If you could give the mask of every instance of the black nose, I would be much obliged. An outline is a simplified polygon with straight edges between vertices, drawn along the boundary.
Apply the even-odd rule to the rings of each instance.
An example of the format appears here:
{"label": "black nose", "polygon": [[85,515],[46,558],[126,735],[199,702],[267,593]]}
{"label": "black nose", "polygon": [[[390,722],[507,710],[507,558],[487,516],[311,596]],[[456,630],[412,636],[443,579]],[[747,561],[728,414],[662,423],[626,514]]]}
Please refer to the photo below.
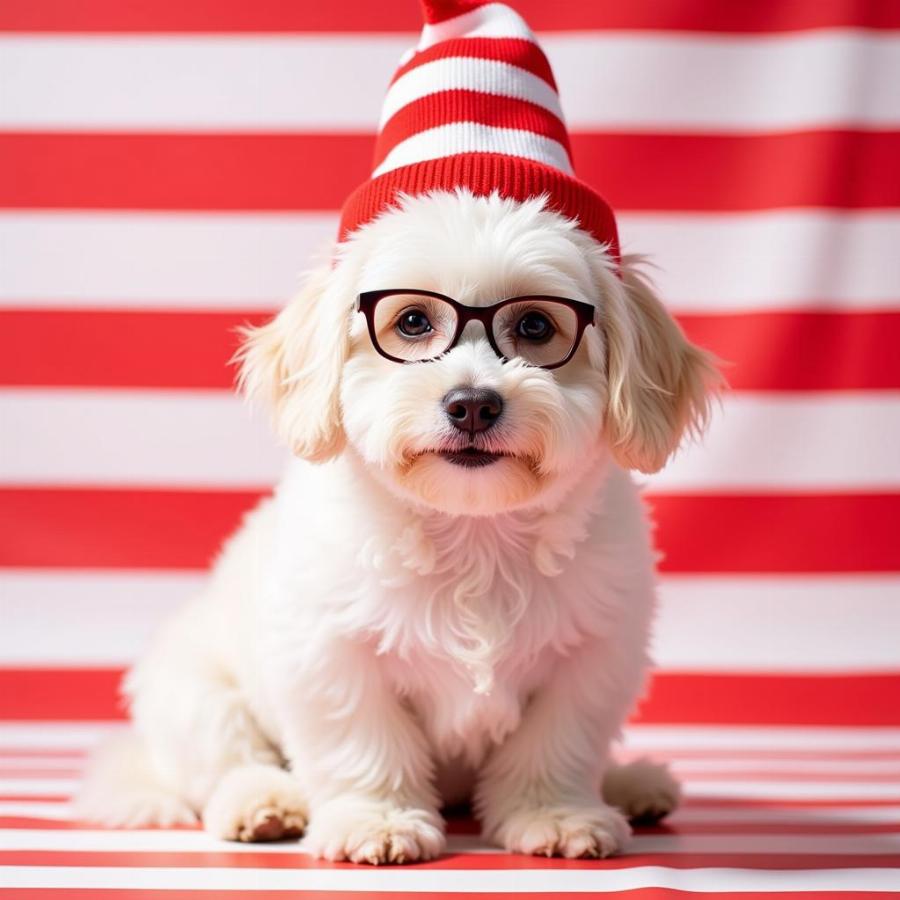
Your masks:
{"label": "black nose", "polygon": [[487,389],[459,388],[452,390],[445,395],[442,402],[445,413],[453,426],[472,435],[477,432],[485,431],[494,425],[502,413],[503,403],[501,396],[495,391]]}

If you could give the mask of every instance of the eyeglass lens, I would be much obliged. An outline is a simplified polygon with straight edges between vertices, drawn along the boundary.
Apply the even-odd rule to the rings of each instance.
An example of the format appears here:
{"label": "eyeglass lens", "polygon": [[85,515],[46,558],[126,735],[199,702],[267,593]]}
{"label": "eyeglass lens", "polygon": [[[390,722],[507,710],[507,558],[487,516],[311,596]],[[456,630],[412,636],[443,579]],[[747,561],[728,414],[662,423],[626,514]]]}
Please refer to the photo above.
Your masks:
{"label": "eyeglass lens", "polygon": [[[578,317],[574,310],[566,304],[543,298],[523,298],[497,308],[492,321],[492,337],[497,348],[506,359],[519,358],[534,366],[552,366],[567,358],[578,339]],[[456,308],[440,298],[411,294],[397,294],[382,297],[376,305],[374,315],[375,336],[381,350],[390,356],[406,361],[430,360],[446,352],[452,344],[459,326],[459,317]]]}

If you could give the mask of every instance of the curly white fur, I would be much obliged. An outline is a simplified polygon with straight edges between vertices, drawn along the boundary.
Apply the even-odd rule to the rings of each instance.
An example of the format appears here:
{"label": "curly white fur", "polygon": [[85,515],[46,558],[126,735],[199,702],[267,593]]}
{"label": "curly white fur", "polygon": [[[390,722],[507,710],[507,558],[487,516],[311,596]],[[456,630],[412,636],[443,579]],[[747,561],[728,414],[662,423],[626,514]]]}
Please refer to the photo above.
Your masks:
{"label": "curly white fur", "polygon": [[[431,858],[443,849],[440,804],[471,797],[488,837],[516,851],[574,856],[615,853],[629,834],[625,817],[599,793],[607,771],[607,799],[629,815],[665,814],[677,802],[677,788],[659,768],[609,769],[608,748],[643,688],[654,599],[653,557],[647,516],[625,466],[649,471],[661,466],[686,430],[703,427],[714,370],[704,353],[689,345],[627,259],[620,274],[601,246],[538,200],[522,203],[458,191],[407,199],[356,234],[271,324],[248,332],[243,358],[243,386],[271,406],[277,430],[298,455],[272,498],[253,512],[226,547],[204,593],[172,620],[125,681],[138,743],[98,762],[84,793],[87,814],[122,824],[182,821],[196,811],[216,835],[257,840],[297,830],[309,819],[306,848],[324,857],[378,863]],[[353,304],[357,292],[390,287],[430,288],[474,306],[529,293],[567,297],[595,304],[599,315],[570,364],[550,372],[498,359],[476,325],[450,353],[435,362],[399,366],[376,354]],[[503,418],[477,440],[504,457],[484,468],[460,468],[435,453],[459,439],[442,414],[440,398],[458,386],[491,388],[504,398]]]}

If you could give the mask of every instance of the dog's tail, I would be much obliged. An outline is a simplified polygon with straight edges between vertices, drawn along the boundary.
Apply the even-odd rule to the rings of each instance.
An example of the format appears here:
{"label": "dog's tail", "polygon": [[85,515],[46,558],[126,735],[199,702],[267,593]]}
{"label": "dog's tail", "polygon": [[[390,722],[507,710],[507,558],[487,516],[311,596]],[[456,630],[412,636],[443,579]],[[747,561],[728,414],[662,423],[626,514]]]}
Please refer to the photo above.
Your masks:
{"label": "dog's tail", "polygon": [[618,808],[634,823],[647,824],[659,821],[678,807],[681,797],[680,786],[665,764],[655,763],[645,757],[626,764],[612,764],[606,771],[602,785],[603,798],[609,804]]}
{"label": "dog's tail", "polygon": [[130,730],[107,741],[96,751],[88,766],[85,777],[74,799],[75,813],[79,818],[115,827],[169,826],[196,823],[197,815],[184,799],[163,783],[155,771],[146,749],[139,736]]}

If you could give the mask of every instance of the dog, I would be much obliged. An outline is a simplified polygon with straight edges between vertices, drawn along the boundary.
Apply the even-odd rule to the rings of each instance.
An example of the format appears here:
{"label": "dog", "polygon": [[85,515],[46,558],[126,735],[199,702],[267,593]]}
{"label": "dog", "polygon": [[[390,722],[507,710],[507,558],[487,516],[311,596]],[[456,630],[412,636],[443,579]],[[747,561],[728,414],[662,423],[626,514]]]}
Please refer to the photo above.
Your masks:
{"label": "dog", "polygon": [[459,189],[406,197],[338,245],[293,301],[268,324],[246,330],[239,379],[247,395],[266,405],[293,458],[274,494],[251,512],[223,550],[204,592],[173,618],[123,682],[133,728],[98,755],[79,799],[82,815],[114,825],[167,825],[198,820],[216,837],[252,841],[304,835],[304,848],[320,858],[379,864],[431,859],[446,847],[441,805],[470,801],[486,839],[515,853],[602,858],[625,847],[631,819],[658,819],[677,806],[679,787],[665,768],[645,761],[617,767],[609,750],[645,686],[655,599],[654,553],[648,516],[632,474],[658,471],[686,435],[702,433],[719,380],[713,357],[689,343],[655,295],[636,257],[616,257],[539,197],[520,201]]}

